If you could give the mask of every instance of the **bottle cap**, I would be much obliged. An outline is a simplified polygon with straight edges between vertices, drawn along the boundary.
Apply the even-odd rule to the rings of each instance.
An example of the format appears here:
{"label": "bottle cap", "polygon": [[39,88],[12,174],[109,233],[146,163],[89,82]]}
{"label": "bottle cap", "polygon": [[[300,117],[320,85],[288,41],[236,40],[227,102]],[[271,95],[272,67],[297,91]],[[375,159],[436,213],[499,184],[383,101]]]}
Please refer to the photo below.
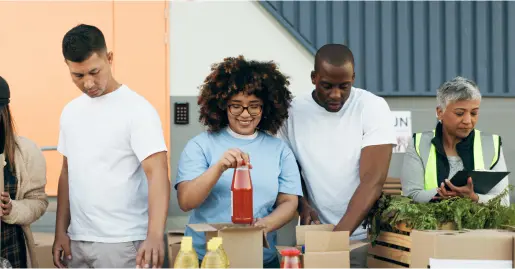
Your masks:
{"label": "bottle cap", "polygon": [[209,242],[208,240],[207,247],[208,251],[214,251],[216,250],[216,246],[215,241],[211,240]]}
{"label": "bottle cap", "polygon": [[191,237],[189,238],[183,238],[181,241],[181,247],[180,245],[181,250],[187,251],[191,251],[192,249],[192,241]]}
{"label": "bottle cap", "polygon": [[281,252],[280,252],[282,256],[286,256],[290,257],[295,256],[299,256],[300,254],[300,250],[299,250],[295,248],[289,248],[281,250]]}
{"label": "bottle cap", "polygon": [[210,240],[212,240],[218,243],[218,244],[222,244],[222,240],[223,241],[221,237],[214,237]]}

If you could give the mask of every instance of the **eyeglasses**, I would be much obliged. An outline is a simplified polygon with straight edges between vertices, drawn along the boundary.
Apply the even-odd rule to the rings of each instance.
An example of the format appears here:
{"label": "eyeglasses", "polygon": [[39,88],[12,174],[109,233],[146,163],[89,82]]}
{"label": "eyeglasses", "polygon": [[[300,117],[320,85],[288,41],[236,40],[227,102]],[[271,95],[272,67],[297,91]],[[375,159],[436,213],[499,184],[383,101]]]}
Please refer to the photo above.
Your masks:
{"label": "eyeglasses", "polygon": [[238,116],[242,114],[244,110],[247,110],[248,112],[251,116],[255,116],[259,115],[262,111],[262,105],[256,104],[255,104],[245,107],[241,105],[237,104],[229,104],[228,107],[230,113],[235,116]]}

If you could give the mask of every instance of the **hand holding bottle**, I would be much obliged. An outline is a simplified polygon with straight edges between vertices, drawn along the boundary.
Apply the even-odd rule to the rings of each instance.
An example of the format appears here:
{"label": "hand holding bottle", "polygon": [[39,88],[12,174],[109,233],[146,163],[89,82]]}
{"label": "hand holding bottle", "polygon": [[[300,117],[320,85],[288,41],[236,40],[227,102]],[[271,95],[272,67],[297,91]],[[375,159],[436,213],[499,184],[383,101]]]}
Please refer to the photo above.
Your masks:
{"label": "hand holding bottle", "polygon": [[[218,164],[221,168],[223,172],[230,168],[236,168],[238,164],[242,164],[244,160],[246,162],[244,163],[249,163],[249,155],[236,148],[234,148],[226,151],[222,156],[218,162]],[[252,168],[251,164],[248,168]]]}

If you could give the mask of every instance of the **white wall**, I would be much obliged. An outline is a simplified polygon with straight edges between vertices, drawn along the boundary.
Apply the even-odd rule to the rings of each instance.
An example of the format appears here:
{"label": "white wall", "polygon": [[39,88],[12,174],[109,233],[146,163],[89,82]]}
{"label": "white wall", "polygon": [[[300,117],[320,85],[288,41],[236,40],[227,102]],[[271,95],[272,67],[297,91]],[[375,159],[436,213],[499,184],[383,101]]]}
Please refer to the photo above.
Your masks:
{"label": "white wall", "polygon": [[211,64],[222,61],[224,57],[243,55],[248,59],[263,60],[273,60],[278,64],[281,71],[290,77],[290,89],[294,95],[312,90],[310,75],[313,64],[313,56],[303,47],[265,10],[255,1],[228,1],[224,2],[214,1],[186,1],[172,1],[170,7],[170,72],[171,96],[196,96],[198,92],[198,87],[209,73]]}

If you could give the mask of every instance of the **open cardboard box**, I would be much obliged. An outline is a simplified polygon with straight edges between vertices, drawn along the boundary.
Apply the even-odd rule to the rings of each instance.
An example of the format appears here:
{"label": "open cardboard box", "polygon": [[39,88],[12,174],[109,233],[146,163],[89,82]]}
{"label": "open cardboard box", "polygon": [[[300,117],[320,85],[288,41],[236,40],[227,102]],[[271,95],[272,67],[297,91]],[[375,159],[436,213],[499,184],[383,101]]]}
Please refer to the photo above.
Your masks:
{"label": "open cardboard box", "polygon": [[[413,230],[411,234],[412,240],[410,268],[429,268],[432,262],[435,268],[435,262],[446,264],[446,267],[464,266],[471,267],[482,266],[477,263],[482,262],[485,268],[493,266],[493,263],[502,262],[507,266],[514,269],[515,247],[514,232],[502,230],[474,230],[452,231],[425,231]],[[458,262],[457,264],[452,262]]]}
{"label": "open cardboard box", "polygon": [[[348,231],[333,232],[334,225],[328,224],[322,224],[320,225],[308,225],[296,226],[296,248],[301,251],[303,244],[305,252],[300,257],[302,267],[307,268],[350,268],[350,251],[356,248],[367,245],[359,241],[350,242]],[[291,248],[293,246],[276,246],[280,256],[280,251],[287,248]]]}
{"label": "open cardboard box", "polygon": [[174,265],[175,259],[180,249],[181,243],[181,241],[184,235],[184,230],[169,230],[167,234],[168,254],[169,267],[174,269]]}
{"label": "open cardboard box", "polygon": [[222,245],[228,257],[230,264],[230,268],[263,268],[263,247],[269,248],[268,242],[264,233],[264,229],[260,227],[256,227],[248,225],[243,225],[228,223],[218,223],[216,224],[187,224],[191,229],[197,232],[204,232],[207,241],[216,236],[221,237],[223,241]]}
{"label": "open cardboard box", "polygon": [[54,233],[33,232],[33,236],[35,244],[35,253],[39,268],[54,268],[52,252],[52,247],[54,240]]}

